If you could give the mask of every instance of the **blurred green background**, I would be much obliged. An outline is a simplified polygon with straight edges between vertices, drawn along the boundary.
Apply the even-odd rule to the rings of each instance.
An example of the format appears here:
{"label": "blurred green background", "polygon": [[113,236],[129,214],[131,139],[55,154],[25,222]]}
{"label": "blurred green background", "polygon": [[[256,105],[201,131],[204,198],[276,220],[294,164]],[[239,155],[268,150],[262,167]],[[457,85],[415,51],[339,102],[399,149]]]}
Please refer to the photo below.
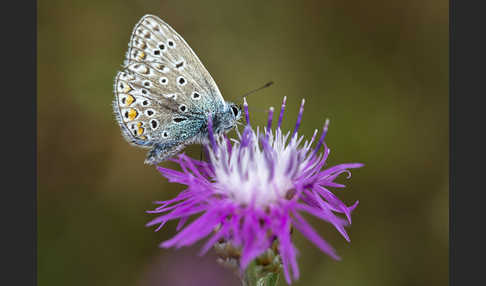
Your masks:
{"label": "blurred green background", "polygon": [[[340,179],[349,187],[336,193],[348,204],[360,199],[350,230],[351,243],[347,243],[331,226],[320,221],[310,220],[322,236],[334,246],[343,259],[340,263],[332,260],[296,233],[295,242],[300,252],[301,279],[293,285],[448,285],[448,279],[448,17],[448,1],[426,0],[397,1],[391,0],[348,1],[343,0],[303,1],[176,1],[135,0],[130,1],[53,0],[38,2],[38,148],[39,152],[38,211],[38,285],[238,285],[237,279],[214,262],[213,256],[197,257],[198,246],[176,250],[159,249],[157,244],[175,234],[175,223],[170,223],[159,233],[143,226],[152,216],[144,212],[154,207],[151,201],[169,199],[182,189],[181,185],[170,184],[152,167],[144,165],[145,152],[129,145],[122,137],[111,108],[113,80],[123,61],[132,28],[142,15],[150,13],[160,16],[185,38],[210,72],[227,100],[240,101],[243,93],[273,79],[275,85],[249,97],[253,123],[264,124],[266,107],[279,105],[283,96],[288,96],[288,109],[283,128],[288,129],[294,124],[301,98],[307,99],[301,132],[308,136],[328,118],[332,120],[326,142],[332,150],[329,163],[362,162],[367,166],[354,171],[352,180]],[[185,151],[198,157],[200,149],[196,145]]]}

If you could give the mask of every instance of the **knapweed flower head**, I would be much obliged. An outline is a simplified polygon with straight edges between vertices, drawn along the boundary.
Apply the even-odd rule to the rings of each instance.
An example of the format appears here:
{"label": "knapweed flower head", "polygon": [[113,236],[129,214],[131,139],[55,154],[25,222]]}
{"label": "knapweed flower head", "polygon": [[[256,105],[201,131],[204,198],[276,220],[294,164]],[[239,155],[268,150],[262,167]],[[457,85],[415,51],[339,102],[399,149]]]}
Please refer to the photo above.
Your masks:
{"label": "knapweed flower head", "polygon": [[[306,213],[332,224],[345,239],[350,241],[344,226],[351,224],[351,214],[359,202],[357,201],[349,207],[331,192],[330,188],[342,188],[346,186],[334,181],[343,172],[350,178],[350,169],[361,167],[359,163],[342,164],[324,168],[330,151],[324,141],[328,128],[327,119],[319,137],[317,129],[310,140],[304,141],[304,137],[297,134],[302,119],[304,102],[303,100],[293,133],[283,133],[280,128],[285,108],[284,98],[276,129],[272,131],[273,107],[269,111],[267,127],[253,129],[249,123],[248,106],[245,99],[244,108],[247,123],[242,132],[237,132],[239,138],[231,140],[221,135],[213,135],[211,117],[208,122],[209,142],[207,148],[208,162],[193,159],[183,154],[172,160],[179,164],[182,171],[159,167],[158,170],[171,182],[177,182],[188,187],[172,200],[156,202],[159,206],[149,213],[163,214],[146,224],[149,226],[158,225],[157,231],[168,221],[179,219],[178,232],[173,238],[162,243],[161,247],[179,247],[191,245],[204,238],[208,237],[201,251],[201,255],[222,241],[239,250],[237,262],[241,270],[245,269],[251,261],[276,245],[276,250],[282,265],[284,274],[288,283],[300,276],[296,258],[297,250],[292,242],[292,229],[296,229],[323,252],[335,259],[340,259],[335,251],[314,229],[301,214]],[[194,215],[200,215],[186,226],[186,221]]]}

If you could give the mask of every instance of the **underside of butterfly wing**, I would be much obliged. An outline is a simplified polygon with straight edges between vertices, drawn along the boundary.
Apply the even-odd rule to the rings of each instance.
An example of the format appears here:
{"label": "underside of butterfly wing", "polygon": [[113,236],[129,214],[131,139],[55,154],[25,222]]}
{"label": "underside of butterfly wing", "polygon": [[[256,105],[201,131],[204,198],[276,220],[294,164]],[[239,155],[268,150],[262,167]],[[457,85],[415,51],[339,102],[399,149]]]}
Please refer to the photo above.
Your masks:
{"label": "underside of butterfly wing", "polygon": [[184,146],[191,143],[203,141],[207,118],[211,114],[221,114],[227,107],[216,84],[201,62],[183,38],[161,19],[152,15],[145,15],[134,27],[129,43],[129,47],[122,70],[117,75],[115,79],[113,109],[124,136],[127,141],[139,147],[152,149],[149,153],[146,162],[154,164],[164,160],[181,151]]}

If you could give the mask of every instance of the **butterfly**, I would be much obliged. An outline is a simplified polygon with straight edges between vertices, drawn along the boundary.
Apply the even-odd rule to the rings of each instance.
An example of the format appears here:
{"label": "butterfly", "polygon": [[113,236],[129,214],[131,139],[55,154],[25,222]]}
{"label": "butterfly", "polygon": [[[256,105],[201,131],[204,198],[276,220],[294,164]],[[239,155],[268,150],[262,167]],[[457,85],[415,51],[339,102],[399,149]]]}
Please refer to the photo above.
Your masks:
{"label": "butterfly", "polygon": [[133,145],[144,148],[149,149],[145,160],[145,164],[157,164],[177,154],[189,144],[202,144],[208,141],[208,116],[212,119],[214,133],[221,134],[227,132],[234,128],[241,117],[241,109],[238,105],[224,100],[214,80],[194,52],[182,37],[172,28],[157,16],[151,15],[144,15],[134,27],[128,46],[129,46],[122,70],[117,73],[114,84],[114,96],[113,107],[116,119],[120,126],[124,138]]}

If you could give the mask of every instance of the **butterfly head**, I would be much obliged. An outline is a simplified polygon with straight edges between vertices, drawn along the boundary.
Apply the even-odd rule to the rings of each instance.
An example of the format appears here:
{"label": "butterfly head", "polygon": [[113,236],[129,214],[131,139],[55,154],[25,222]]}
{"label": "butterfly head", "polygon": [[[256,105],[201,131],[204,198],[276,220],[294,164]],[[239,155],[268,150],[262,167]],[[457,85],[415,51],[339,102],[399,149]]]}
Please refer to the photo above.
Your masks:
{"label": "butterfly head", "polygon": [[235,127],[238,121],[241,117],[241,108],[236,104],[227,101],[221,113],[215,115],[214,120],[214,126],[215,132],[220,134],[225,133],[229,131]]}

